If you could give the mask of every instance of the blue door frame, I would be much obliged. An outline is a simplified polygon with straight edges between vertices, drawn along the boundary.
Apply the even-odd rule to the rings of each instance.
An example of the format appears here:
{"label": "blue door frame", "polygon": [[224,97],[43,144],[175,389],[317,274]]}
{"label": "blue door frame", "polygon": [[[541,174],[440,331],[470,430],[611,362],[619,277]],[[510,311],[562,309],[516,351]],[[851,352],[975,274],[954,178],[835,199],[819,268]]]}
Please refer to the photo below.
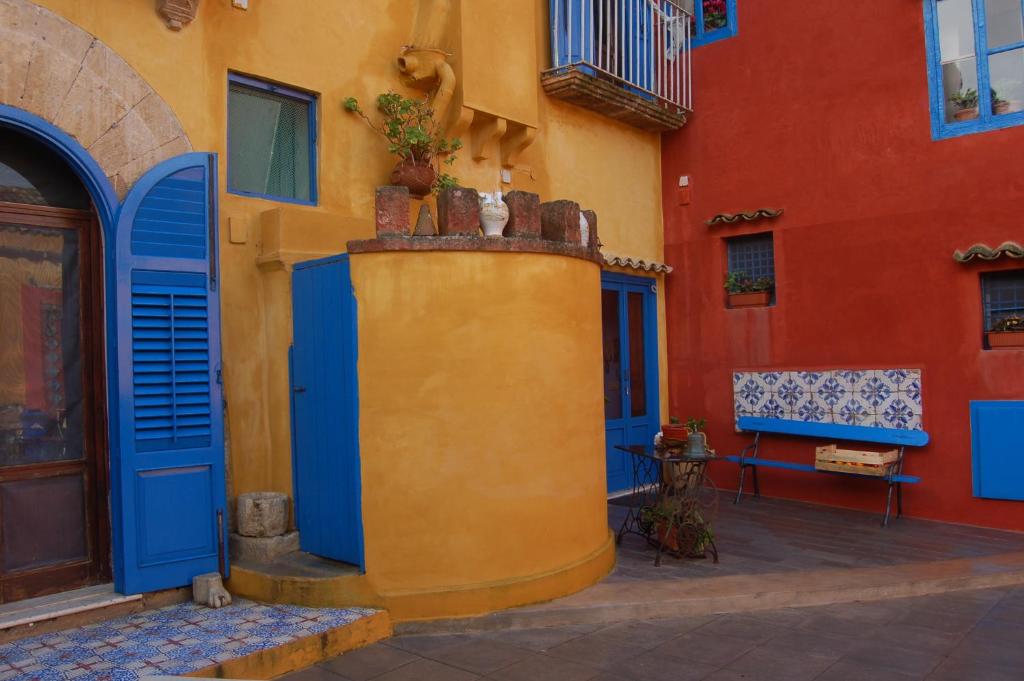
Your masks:
{"label": "blue door frame", "polygon": [[339,255],[295,265],[293,276],[293,345],[290,357],[292,389],[294,493],[301,549],[307,552],[356,565],[365,571],[361,500],[361,471],[359,455],[356,301],[353,292],[348,255]]}
{"label": "blue door frame", "polygon": [[[0,104],[0,125],[41,141],[63,158],[90,194],[101,230],[104,272],[103,293],[105,324],[107,399],[107,436],[110,470],[110,503],[112,552],[115,589],[126,594],[186,585],[194,574],[218,570],[218,553],[227,572],[226,544],[218,541],[217,510],[223,518],[224,504],[222,400],[220,391],[219,308],[217,284],[215,155],[188,154],[160,163],[138,181],[121,204],[104,170],[73,137],[41,118],[23,110]],[[199,456],[196,441],[184,441],[182,432],[140,448],[135,408],[150,409],[133,395],[132,324],[133,286],[173,288],[169,295],[199,296],[198,289],[205,289],[209,325],[208,392],[211,415],[206,453]],[[150,192],[176,173],[190,183],[204,173],[207,192],[204,212],[209,229],[201,246],[194,246],[189,254],[169,249],[145,235],[145,225],[132,239],[137,220],[162,220],[151,213],[178,206],[156,206],[165,199]],[[194,496],[201,495],[210,507],[190,507],[183,518],[167,513],[167,503]],[[176,426],[190,426],[195,419],[196,405],[185,405],[180,409],[174,405]],[[197,238],[183,233],[191,230],[189,209],[173,219],[184,240]],[[168,526],[170,531],[158,537],[147,536],[147,528]],[[193,353],[190,349],[183,372],[193,371]],[[182,317],[193,317],[186,304]],[[174,476],[177,481],[172,485],[163,484]],[[181,328],[196,322],[186,319]]]}
{"label": "blue door frame", "polygon": [[[609,324],[616,327],[620,348],[605,347],[606,457],[608,492],[613,495],[633,487],[632,464],[628,454],[616,449],[616,445],[649,444],[660,428],[657,293],[655,279],[615,273],[602,272],[602,307],[615,296],[616,319],[602,319],[602,325]],[[631,357],[643,358],[643,403],[645,407],[640,413],[634,414],[635,395],[632,374]],[[631,298],[642,302],[633,312],[641,311],[642,340],[631,335],[629,320]],[[634,344],[642,342],[642,351],[638,356],[634,351]]]}

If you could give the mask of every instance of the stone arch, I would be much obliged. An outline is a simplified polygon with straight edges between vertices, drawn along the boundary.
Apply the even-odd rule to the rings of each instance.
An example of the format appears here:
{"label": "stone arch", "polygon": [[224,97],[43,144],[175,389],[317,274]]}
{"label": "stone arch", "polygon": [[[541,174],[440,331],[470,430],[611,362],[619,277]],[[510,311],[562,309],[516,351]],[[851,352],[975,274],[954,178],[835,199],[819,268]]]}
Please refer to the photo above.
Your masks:
{"label": "stone arch", "polygon": [[95,160],[121,198],[143,173],[158,162],[192,150],[191,143],[171,108],[127,62],[97,38],[66,19],[28,0],[0,0],[0,102],[33,113],[72,136]]}

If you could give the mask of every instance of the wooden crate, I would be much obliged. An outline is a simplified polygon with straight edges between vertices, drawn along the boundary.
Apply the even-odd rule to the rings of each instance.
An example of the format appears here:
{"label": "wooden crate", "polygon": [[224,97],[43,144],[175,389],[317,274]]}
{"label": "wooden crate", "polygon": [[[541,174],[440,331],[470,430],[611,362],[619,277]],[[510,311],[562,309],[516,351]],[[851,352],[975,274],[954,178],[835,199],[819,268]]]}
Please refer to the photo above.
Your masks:
{"label": "wooden crate", "polygon": [[889,471],[891,465],[897,461],[899,453],[896,449],[880,452],[840,449],[835,445],[816,447],[815,468],[819,470],[858,474],[862,475],[885,476]]}

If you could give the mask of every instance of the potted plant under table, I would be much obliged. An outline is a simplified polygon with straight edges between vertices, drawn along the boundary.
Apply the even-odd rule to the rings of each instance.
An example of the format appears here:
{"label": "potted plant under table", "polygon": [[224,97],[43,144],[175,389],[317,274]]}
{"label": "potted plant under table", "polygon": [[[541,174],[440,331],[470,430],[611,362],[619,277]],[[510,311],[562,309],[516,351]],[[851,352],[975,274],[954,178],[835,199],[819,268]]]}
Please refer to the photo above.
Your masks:
{"label": "potted plant under table", "polygon": [[987,333],[987,341],[990,348],[1024,347],[1024,315],[1009,315],[999,319]]}
{"label": "potted plant under table", "polygon": [[376,102],[382,120],[377,124],[370,120],[354,97],[347,98],[344,103],[345,109],[359,116],[375,131],[387,140],[389,151],[399,159],[391,174],[390,184],[407,187],[412,196],[422,198],[434,192],[457,185],[457,179],[442,171],[442,164],[449,167],[456,159],[455,153],[463,147],[459,138],[449,139],[444,136],[442,127],[435,121],[429,100],[409,99],[391,91],[378,96]]}
{"label": "potted plant under table", "polygon": [[761,307],[770,305],[772,292],[774,289],[774,280],[767,278],[752,279],[742,272],[729,272],[724,284],[728,297],[728,307],[733,308]]}

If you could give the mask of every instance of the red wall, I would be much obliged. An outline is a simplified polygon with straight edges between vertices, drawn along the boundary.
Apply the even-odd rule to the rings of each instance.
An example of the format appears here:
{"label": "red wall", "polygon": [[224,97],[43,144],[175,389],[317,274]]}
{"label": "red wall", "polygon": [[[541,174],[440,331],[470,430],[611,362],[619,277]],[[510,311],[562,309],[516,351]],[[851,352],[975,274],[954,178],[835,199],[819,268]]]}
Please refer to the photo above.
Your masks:
{"label": "red wall", "polygon": [[[923,420],[932,444],[909,452],[905,472],[923,477],[923,483],[905,487],[906,515],[1024,530],[1024,503],[976,499],[972,496],[969,400],[1024,398],[1024,350],[983,351],[980,272],[1024,266],[1021,261],[961,265],[951,254],[974,243],[1024,239],[1024,126],[935,142],[931,138],[922,0],[851,1],[739,0],[738,36],[694,49],[694,114],[684,129],[665,137],[663,161],[667,260],[676,270],[668,278],[670,412],[681,417],[707,416],[710,440],[719,453],[733,453],[751,438],[733,431],[731,371],[739,369],[922,368]],[[726,267],[723,237],[773,230],[777,280],[777,306],[751,310],[726,310],[722,283]],[[884,484],[841,476],[799,474],[765,469],[761,474],[763,494],[879,511],[884,500]],[[703,223],[714,214],[766,208],[785,208],[779,219],[711,228]],[[769,457],[812,462],[814,440],[771,440],[761,451]],[[719,485],[735,488],[736,468],[717,463]],[[693,191],[689,205],[681,205],[678,177],[689,174]]]}

